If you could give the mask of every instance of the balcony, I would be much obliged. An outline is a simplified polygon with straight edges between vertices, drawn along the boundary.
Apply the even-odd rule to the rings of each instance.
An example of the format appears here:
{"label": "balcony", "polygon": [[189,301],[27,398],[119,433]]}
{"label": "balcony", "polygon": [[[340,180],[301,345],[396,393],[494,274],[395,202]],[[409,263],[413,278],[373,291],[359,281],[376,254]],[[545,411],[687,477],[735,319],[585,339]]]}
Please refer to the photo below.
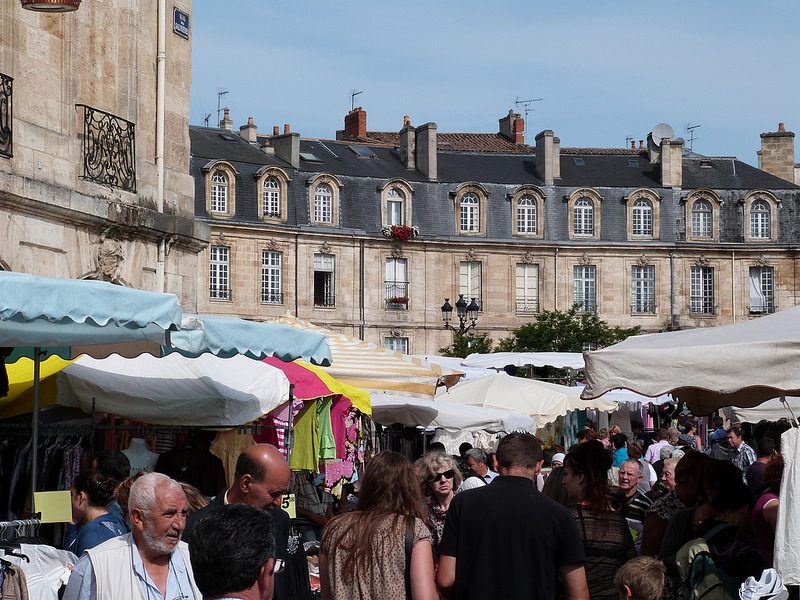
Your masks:
{"label": "balcony", "polygon": [[758,302],[754,302],[749,305],[749,314],[771,314],[775,312],[774,298],[764,298]]}
{"label": "balcony", "polygon": [[83,171],[82,178],[101,184],[136,193],[135,146],[135,124],[116,116],[79,103],[78,107],[83,108],[84,112],[83,145],[82,149]]}
{"label": "balcony", "polygon": [[408,282],[385,282],[385,310],[408,310],[408,305],[409,299],[408,295],[409,291],[409,286]]}
{"label": "balcony", "polygon": [[538,300],[516,300],[516,312],[519,313],[531,314],[539,312],[539,304]]}
{"label": "balcony", "polygon": [[690,300],[689,313],[694,316],[715,316],[717,312],[713,297],[691,297]]}
{"label": "balcony", "polygon": [[324,307],[326,308],[335,306],[335,298],[333,294],[331,293],[316,294],[315,292],[314,299],[314,306],[319,307]]}
{"label": "balcony", "polygon": [[266,292],[262,291],[261,298],[262,304],[283,304],[283,293],[270,292]]}
{"label": "balcony", "polygon": [[636,297],[631,304],[631,314],[655,314],[656,310],[655,297]]}

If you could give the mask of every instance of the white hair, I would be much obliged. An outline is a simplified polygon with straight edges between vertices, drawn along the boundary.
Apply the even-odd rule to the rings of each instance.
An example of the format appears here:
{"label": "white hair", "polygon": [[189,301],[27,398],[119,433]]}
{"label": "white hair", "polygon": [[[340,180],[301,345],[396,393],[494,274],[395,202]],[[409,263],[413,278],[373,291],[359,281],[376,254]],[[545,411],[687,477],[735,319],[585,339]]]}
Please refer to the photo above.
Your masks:
{"label": "white hair", "polygon": [[176,489],[182,491],[180,483],[161,473],[147,473],[135,480],[131,487],[129,494],[128,506],[129,512],[135,508],[148,512],[154,508],[156,503],[157,491],[163,487],[165,491]]}

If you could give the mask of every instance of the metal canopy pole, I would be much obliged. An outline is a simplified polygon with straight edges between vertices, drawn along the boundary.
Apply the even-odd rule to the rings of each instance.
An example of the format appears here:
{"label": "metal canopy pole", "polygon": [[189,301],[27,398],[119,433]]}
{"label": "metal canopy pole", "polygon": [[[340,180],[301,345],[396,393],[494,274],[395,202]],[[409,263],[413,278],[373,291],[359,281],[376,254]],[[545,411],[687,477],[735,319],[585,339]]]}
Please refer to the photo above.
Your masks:
{"label": "metal canopy pole", "polygon": [[40,366],[41,358],[44,353],[40,347],[34,347],[34,371],[33,375],[34,383],[34,394],[32,424],[32,455],[31,474],[31,488],[32,492],[37,492],[38,460],[39,427],[40,393]]}
{"label": "metal canopy pole", "polygon": [[293,405],[294,395],[293,393],[294,384],[290,382],[289,391],[289,407],[287,421],[287,427],[285,439],[286,449],[287,451],[286,456],[287,464],[290,464],[291,455],[294,443]]}

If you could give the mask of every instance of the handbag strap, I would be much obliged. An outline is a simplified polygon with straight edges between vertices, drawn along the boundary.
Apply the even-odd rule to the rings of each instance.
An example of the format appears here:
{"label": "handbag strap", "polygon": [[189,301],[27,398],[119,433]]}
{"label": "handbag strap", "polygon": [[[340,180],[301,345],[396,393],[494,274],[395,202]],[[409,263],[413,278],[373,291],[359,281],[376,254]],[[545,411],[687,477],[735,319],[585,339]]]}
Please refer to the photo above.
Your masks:
{"label": "handbag strap", "polygon": [[411,556],[413,548],[414,538],[413,520],[406,520],[405,527],[404,545],[405,557],[405,562],[404,577],[406,597],[407,600],[411,600],[412,596],[411,589]]}

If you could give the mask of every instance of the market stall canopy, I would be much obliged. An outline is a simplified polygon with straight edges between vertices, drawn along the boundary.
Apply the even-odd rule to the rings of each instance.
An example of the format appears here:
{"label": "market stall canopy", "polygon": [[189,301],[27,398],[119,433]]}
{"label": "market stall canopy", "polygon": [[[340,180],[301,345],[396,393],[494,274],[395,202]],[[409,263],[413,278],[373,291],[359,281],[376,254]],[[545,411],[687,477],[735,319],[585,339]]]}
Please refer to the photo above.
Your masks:
{"label": "market stall canopy", "polygon": [[[621,389],[612,390],[603,395],[603,399],[620,404],[638,405],[639,404],[653,404],[657,406],[667,403],[676,401],[670,394],[666,394],[655,397],[649,397],[638,394],[629,390]],[[585,386],[582,384],[578,384],[574,387],[582,391]]]}
{"label": "market stall canopy", "polygon": [[549,366],[561,369],[569,368],[575,370],[584,370],[584,360],[581,353],[557,352],[496,352],[498,353],[471,354],[462,360],[462,365],[468,367],[492,368],[501,369],[507,365],[522,366],[531,365],[537,367]]}
{"label": "market stall canopy", "polygon": [[467,367],[462,364],[463,359],[458,357],[445,357],[433,355],[415,355],[420,359],[437,365],[444,369],[462,372],[464,381],[492,375],[496,373],[496,370],[487,368],[479,368]]}
{"label": "market stall canopy", "polygon": [[580,400],[580,388],[563,386],[531,379],[510,376],[503,371],[492,376],[457,384],[446,393],[436,397],[435,403],[442,401],[475,406],[483,406],[518,412],[532,416],[540,428],[573,410],[594,409],[611,412],[617,409],[617,404],[603,399],[588,401]]}
{"label": "market stall canopy", "polygon": [[[34,360],[27,358],[21,358],[15,362],[6,365],[9,383],[9,391],[6,397],[0,398],[0,418],[7,418],[31,412],[33,405],[34,371]],[[40,386],[41,406],[48,406],[56,403],[56,384],[55,375],[74,361],[65,360],[58,356],[51,356],[41,362],[40,369]]]}
{"label": "market stall canopy", "polygon": [[331,366],[325,368],[326,372],[340,381],[374,393],[384,393],[433,397],[440,379],[450,376],[456,381],[462,373],[442,368],[435,364],[428,363],[412,356],[390,351],[371,343],[358,340],[337,332],[317,326],[292,316],[278,317],[275,321],[303,331],[310,331],[324,334],[329,343],[332,362]]}
{"label": "market stall canopy", "polygon": [[685,401],[694,415],[703,416],[725,406],[752,407],[782,394],[800,395],[800,371],[796,368],[800,361],[800,306],[732,325],[635,336],[601,350],[585,353],[587,385],[582,398],[596,398],[613,389],[629,389],[650,398],[670,392],[680,401]]}
{"label": "market stall canopy", "polygon": [[535,433],[537,424],[532,417],[516,412],[485,407],[463,405],[438,400],[434,401],[424,398],[376,394],[372,396],[373,421],[386,426],[397,423],[410,427],[419,427],[425,429],[444,429],[450,431],[484,431],[492,433],[501,432],[525,431]]}
{"label": "market stall canopy", "polygon": [[181,310],[175,295],[137,290],[101,281],[60,279],[35,276],[23,273],[0,271],[0,347],[14,347],[15,351],[7,361],[12,362],[20,356],[33,356],[33,348],[38,347],[66,358],[72,358],[86,352],[99,358],[114,353],[135,356],[144,351],[159,353],[159,346],[165,342],[165,331],[176,330],[181,322]]}
{"label": "market stall canopy", "polygon": [[320,377],[327,387],[337,394],[347,397],[353,406],[362,413],[368,415],[372,414],[370,395],[367,391],[343,382],[331,376],[324,368],[297,360],[296,363],[308,369]]}
{"label": "market stall canopy", "polygon": [[241,356],[222,358],[209,354],[190,358],[174,353],[162,358],[145,355],[130,359],[114,356],[99,360],[83,356],[56,375],[58,404],[80,408],[84,413],[91,413],[94,398],[96,412],[108,413],[152,424],[198,426],[236,426],[253,421],[289,399],[289,382],[282,371],[264,363]]}
{"label": "market stall canopy", "polygon": [[263,358],[263,362],[284,372],[290,384],[293,384],[293,397],[303,400],[310,400],[330,396],[335,394],[316,373],[296,362],[286,362],[274,357]]}
{"label": "market stall canopy", "polygon": [[785,398],[786,404],[783,403],[780,398],[774,398],[752,408],[733,408],[734,421],[741,423],[758,423],[761,421],[777,421],[785,418],[791,421],[795,418],[800,418],[800,397],[790,396]]}
{"label": "market stall canopy", "polygon": [[185,315],[181,323],[181,330],[170,336],[170,345],[164,349],[165,353],[178,352],[186,356],[196,356],[208,352],[225,358],[237,355],[242,355],[257,359],[274,356],[286,362],[301,358],[314,364],[331,365],[331,353],[325,335],[317,331],[301,329],[282,324],[251,321],[234,317],[203,315]]}

